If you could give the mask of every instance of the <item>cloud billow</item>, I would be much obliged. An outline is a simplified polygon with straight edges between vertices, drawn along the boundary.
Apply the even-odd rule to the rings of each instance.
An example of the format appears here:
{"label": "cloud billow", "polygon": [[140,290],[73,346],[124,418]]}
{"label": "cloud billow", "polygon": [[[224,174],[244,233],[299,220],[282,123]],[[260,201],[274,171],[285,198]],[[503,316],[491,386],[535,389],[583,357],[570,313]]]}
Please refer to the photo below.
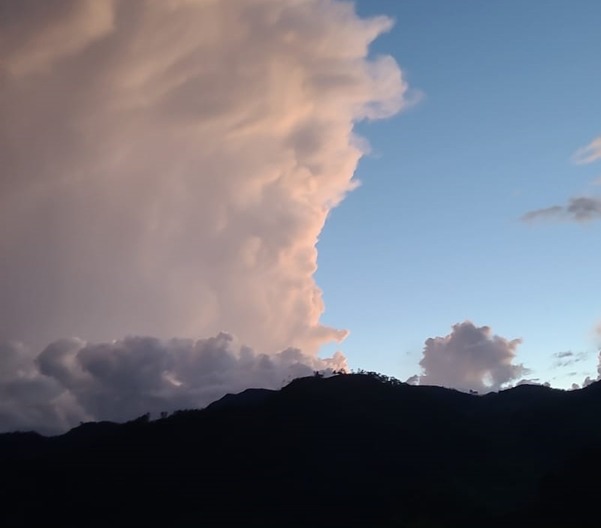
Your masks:
{"label": "cloud billow", "polygon": [[[359,18],[351,3],[335,0],[229,0],[222,2],[191,0],[134,2],[126,0],[29,0],[0,4],[3,59],[0,63],[0,255],[0,342],[13,367],[6,371],[15,378],[1,381],[5,401],[0,411],[0,423],[34,427],[36,421],[71,424],[74,416],[120,417],[118,406],[107,409],[86,388],[91,382],[95,395],[118,393],[128,383],[141,395],[139,407],[123,404],[128,416],[153,401],[188,401],[163,378],[175,356],[153,341],[144,341],[144,352],[121,339],[126,335],[156,336],[162,344],[177,335],[197,342],[225,331],[277,362],[282,350],[302,350],[302,362],[312,369],[321,345],[343,339],[347,331],[322,325],[323,297],[313,277],[317,266],[316,244],[329,212],[357,185],[352,177],[363,152],[352,128],[357,121],[390,117],[405,105],[406,86],[399,67],[391,57],[370,57],[369,44],[392,26],[388,17]],[[19,403],[29,383],[32,388],[28,419]]]}
{"label": "cloud billow", "polygon": [[239,392],[249,387],[279,388],[294,378],[311,375],[315,371],[328,372],[346,370],[347,364],[341,352],[326,360],[291,348],[272,354],[261,354],[239,343],[233,335],[221,333],[216,336],[200,340],[180,339],[163,340],[149,337],[130,337],[108,343],[87,343],[79,339],[62,339],[52,343],[36,356],[19,344],[3,344],[1,348],[0,403],[0,432],[18,429],[33,429],[48,433],[60,432],[87,420],[129,420],[150,411],[156,415],[160,412],[202,407],[230,392]]}
{"label": "cloud billow", "polygon": [[495,391],[520,378],[530,371],[522,365],[513,363],[521,339],[508,340],[500,336],[493,334],[489,326],[478,327],[469,321],[453,325],[451,333],[443,337],[430,338],[426,340],[422,358],[419,364],[422,368],[422,374],[411,380],[422,385],[436,385],[465,390],[473,390],[481,392]]}
{"label": "cloud billow", "polygon": [[601,137],[598,137],[593,140],[587,145],[577,150],[573,157],[573,161],[578,164],[589,164],[601,160]]}

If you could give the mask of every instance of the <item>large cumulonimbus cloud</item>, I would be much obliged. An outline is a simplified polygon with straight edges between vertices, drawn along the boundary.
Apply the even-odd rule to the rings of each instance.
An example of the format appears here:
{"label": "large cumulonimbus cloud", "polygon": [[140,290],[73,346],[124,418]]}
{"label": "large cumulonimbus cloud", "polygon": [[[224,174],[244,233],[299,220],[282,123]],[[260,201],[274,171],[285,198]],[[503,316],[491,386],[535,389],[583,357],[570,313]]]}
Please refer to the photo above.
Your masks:
{"label": "large cumulonimbus cloud", "polygon": [[453,325],[451,334],[443,337],[430,338],[426,340],[421,362],[422,374],[414,377],[413,381],[423,385],[436,385],[465,390],[473,390],[481,392],[495,391],[520,378],[529,372],[523,365],[514,363],[516,352],[521,340],[519,339],[508,340],[492,333],[489,326],[478,327],[469,321]]}
{"label": "large cumulonimbus cloud", "polygon": [[322,295],[315,283],[316,241],[329,212],[354,185],[353,174],[362,150],[352,131],[355,121],[389,116],[401,109],[405,88],[398,65],[389,57],[368,58],[368,44],[392,24],[385,18],[360,19],[350,3],[334,0],[168,0],[31,0],[1,3],[2,60],[0,64],[0,157],[3,166],[0,187],[0,292],[0,337],[42,345],[60,337],[75,335],[93,341],[136,335],[203,337],[223,331],[234,332],[245,344],[270,353],[291,346],[314,352],[322,343],[343,338],[346,332],[321,325]]}
{"label": "large cumulonimbus cloud", "polygon": [[[368,56],[369,43],[392,26],[387,17],[360,19],[349,2],[337,0],[147,0],[28,0],[0,3],[0,255],[0,340],[4,354],[17,366],[9,370],[1,390],[8,391],[1,417],[15,410],[25,383],[38,384],[31,394],[58,394],[57,399],[42,397],[29,405],[31,425],[46,411],[67,422],[82,410],[94,417],[111,415],[89,399],[81,385],[92,382],[97,396],[115,386],[88,362],[94,354],[111,356],[111,380],[133,375],[127,360],[118,355],[112,340],[131,335],[201,339],[227,331],[255,350],[277,357],[281,350],[300,349],[304,358],[314,358],[321,344],[345,338],[346,332],[319,324],[323,308],[321,292],[313,280],[317,262],[316,242],[330,210],[356,185],[352,176],[363,151],[352,127],[358,120],[389,117],[403,107],[406,85],[393,58]],[[82,346],[67,380],[43,361],[49,350],[37,359],[41,372],[31,363],[48,343],[71,336],[106,345]],[[157,371],[143,369],[135,375],[157,377]],[[48,410],[49,400],[61,403]]]}

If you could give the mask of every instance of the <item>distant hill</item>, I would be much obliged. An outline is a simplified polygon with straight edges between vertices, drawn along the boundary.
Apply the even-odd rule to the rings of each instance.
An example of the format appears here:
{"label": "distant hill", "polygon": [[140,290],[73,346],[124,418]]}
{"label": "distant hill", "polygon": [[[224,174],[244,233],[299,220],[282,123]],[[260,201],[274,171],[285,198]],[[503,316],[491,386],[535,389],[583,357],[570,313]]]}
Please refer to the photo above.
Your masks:
{"label": "distant hill", "polygon": [[582,390],[567,392],[539,386],[525,386],[480,396],[437,387],[412,386],[371,373],[297,379],[279,391],[253,389],[227,396],[203,410],[181,411],[152,422],[146,415],[126,424],[86,423],[59,437],[46,437],[33,433],[0,434],[0,526],[123,527],[147,526],[193,527],[407,527],[499,527],[503,526],[598,527],[597,502],[601,464],[601,386],[598,382]]}

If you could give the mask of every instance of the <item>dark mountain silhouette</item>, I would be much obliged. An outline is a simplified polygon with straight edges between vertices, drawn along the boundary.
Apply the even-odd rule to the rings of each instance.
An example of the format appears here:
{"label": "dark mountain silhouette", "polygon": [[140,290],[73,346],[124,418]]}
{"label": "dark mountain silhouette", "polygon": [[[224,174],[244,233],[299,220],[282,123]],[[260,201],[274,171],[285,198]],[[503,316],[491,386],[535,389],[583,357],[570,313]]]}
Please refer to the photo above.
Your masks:
{"label": "dark mountain silhouette", "polygon": [[437,387],[415,387],[372,373],[296,379],[280,391],[254,389],[227,396],[203,410],[181,411],[153,422],[146,415],[124,425],[105,422],[84,424],[59,437],[45,437],[31,432],[0,435],[1,482],[0,487],[0,526],[124,527],[156,525],[179,527],[483,527],[492,528],[504,526],[598,527],[597,503],[601,458],[601,386],[598,382],[582,390],[568,392],[528,385],[480,396]]}

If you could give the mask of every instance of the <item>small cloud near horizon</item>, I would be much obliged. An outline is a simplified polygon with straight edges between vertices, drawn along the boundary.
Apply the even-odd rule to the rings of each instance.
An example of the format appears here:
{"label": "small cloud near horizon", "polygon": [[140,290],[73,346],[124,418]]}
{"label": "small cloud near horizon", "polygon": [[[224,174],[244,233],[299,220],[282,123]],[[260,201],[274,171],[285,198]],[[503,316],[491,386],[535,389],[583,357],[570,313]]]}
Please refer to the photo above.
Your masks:
{"label": "small cloud near horizon", "polygon": [[529,379],[523,379],[517,382],[515,386],[528,385],[535,385],[547,387],[551,387],[551,386],[550,382],[546,381],[545,382],[541,382],[540,378],[533,378]]}
{"label": "small cloud near horizon", "polygon": [[[525,222],[529,222],[541,220],[556,220],[583,223],[601,218],[601,197],[591,197],[582,196],[570,198],[567,204],[563,205],[555,205],[530,211],[521,216],[520,219]],[[572,161],[579,165],[589,164],[598,161],[601,157],[601,135],[592,141],[587,145],[577,150],[572,157]],[[593,185],[601,185],[601,177],[593,181]]]}
{"label": "small cloud near horizon", "polygon": [[422,358],[419,364],[422,369],[422,374],[408,379],[409,384],[419,382],[420,385],[436,385],[455,388],[461,390],[474,390],[480,392],[496,391],[519,379],[530,371],[521,364],[514,364],[517,348],[523,340],[519,339],[510,340],[494,334],[489,326],[476,327],[470,320],[453,325],[451,333],[443,337],[430,338],[426,340]]}

